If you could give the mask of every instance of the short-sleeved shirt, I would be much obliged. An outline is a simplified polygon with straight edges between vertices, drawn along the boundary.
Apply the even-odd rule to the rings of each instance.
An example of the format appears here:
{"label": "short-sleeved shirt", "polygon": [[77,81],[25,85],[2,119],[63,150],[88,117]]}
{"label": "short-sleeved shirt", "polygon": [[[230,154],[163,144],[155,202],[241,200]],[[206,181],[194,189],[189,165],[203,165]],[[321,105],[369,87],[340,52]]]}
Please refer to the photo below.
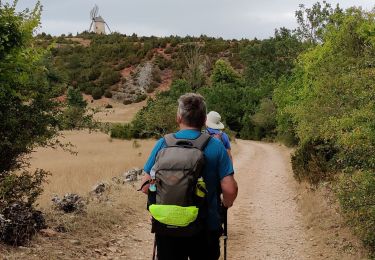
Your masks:
{"label": "short-sleeved shirt", "polygon": [[224,132],[223,132],[220,130],[215,129],[211,128],[207,128],[206,130],[210,135],[219,134],[221,135],[221,137],[224,147],[228,150],[232,149],[231,148],[231,147],[228,135]]}
{"label": "short-sleeved shirt", "polygon": [[[220,204],[219,198],[221,193],[220,182],[224,177],[234,174],[233,165],[222,142],[215,138],[211,138],[203,151],[205,156],[205,165],[202,174],[205,181],[208,192],[207,194],[208,206],[208,214],[207,223],[210,230],[219,230],[221,224],[219,210]],[[166,146],[164,138],[158,139],[158,141],[152,151],[144,167],[144,171],[149,174],[155,162],[158,152]],[[174,134],[175,137],[179,139],[196,139],[201,133],[197,130],[192,130],[181,130]]]}

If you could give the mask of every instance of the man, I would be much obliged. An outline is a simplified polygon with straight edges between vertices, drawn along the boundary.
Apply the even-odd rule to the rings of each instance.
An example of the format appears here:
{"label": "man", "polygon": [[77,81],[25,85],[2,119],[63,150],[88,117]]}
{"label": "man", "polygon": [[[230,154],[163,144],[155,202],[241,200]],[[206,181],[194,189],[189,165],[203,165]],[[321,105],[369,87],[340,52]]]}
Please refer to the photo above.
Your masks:
{"label": "man", "polygon": [[[158,258],[160,260],[215,260],[219,258],[220,254],[220,244],[219,240],[221,233],[220,205],[221,203],[227,208],[231,207],[237,195],[238,189],[237,184],[233,176],[234,172],[232,163],[221,141],[215,138],[210,138],[203,151],[205,159],[204,167],[202,173],[207,190],[207,217],[204,224],[204,230],[190,237],[176,237],[163,235],[156,233],[156,239]],[[200,137],[202,127],[204,127],[206,119],[206,105],[203,97],[197,94],[189,93],[180,97],[178,101],[177,123],[178,123],[180,130],[174,134],[174,138],[194,140]],[[150,174],[155,163],[157,155],[162,149],[166,147],[165,139],[161,138],[155,146],[147,162],[144,167],[146,174],[144,182],[151,179]],[[142,191],[147,193],[149,184],[143,187]],[[219,200],[222,193],[222,201]]]}
{"label": "man", "polygon": [[224,132],[222,131],[225,127],[223,123],[221,121],[221,117],[219,113],[215,111],[211,111],[207,114],[206,127],[207,127],[205,132],[214,137],[222,141],[222,142],[224,146],[227,151],[228,155],[232,161],[231,148],[230,141],[228,135]]}

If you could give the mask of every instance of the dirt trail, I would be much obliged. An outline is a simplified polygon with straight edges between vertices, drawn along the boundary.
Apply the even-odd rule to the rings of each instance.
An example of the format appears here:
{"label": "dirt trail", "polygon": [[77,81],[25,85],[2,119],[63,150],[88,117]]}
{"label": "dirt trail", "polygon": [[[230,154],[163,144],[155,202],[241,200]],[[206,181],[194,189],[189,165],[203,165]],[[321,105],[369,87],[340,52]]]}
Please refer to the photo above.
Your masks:
{"label": "dirt trail", "polygon": [[[345,252],[339,241],[340,237],[335,229],[321,226],[324,221],[329,221],[331,225],[337,225],[338,223],[335,213],[320,207],[306,209],[308,202],[298,202],[302,188],[293,177],[290,161],[290,150],[277,144],[238,140],[236,154],[234,161],[236,176],[239,186],[239,194],[234,206],[229,212],[229,238],[228,259],[355,259],[359,259],[355,252]],[[315,223],[304,213],[308,210],[318,212]],[[324,198],[317,198],[317,193],[306,199],[310,201],[325,200]],[[332,217],[325,214],[327,210]],[[341,240],[348,242],[350,238]],[[347,244],[352,247],[351,243]]]}
{"label": "dirt trail", "polygon": [[298,212],[296,202],[292,199],[296,197],[295,181],[292,176],[289,161],[289,154],[287,150],[277,145],[238,140],[238,154],[234,159],[237,180],[239,185],[239,195],[234,207],[230,210],[229,221],[229,259],[303,259],[308,257],[309,247],[301,220],[301,216]]}

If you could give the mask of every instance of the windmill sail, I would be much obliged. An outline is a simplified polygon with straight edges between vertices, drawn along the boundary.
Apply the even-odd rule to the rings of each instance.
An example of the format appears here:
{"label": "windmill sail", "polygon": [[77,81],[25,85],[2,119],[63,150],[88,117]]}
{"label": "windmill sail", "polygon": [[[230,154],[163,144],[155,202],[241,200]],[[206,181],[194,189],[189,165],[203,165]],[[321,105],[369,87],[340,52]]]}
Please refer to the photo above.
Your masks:
{"label": "windmill sail", "polygon": [[105,34],[105,27],[106,25],[110,33],[111,31],[108,25],[100,15],[98,16],[99,7],[96,5],[91,9],[90,14],[91,23],[89,29],[89,33],[93,29],[94,32],[98,34]]}

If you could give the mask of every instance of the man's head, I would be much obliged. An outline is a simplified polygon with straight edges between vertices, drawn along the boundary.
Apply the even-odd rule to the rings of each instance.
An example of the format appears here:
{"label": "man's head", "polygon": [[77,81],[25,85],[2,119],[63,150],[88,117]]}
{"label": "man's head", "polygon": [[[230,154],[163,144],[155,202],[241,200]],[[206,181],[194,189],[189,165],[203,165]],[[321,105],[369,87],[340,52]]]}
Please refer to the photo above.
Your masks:
{"label": "man's head", "polygon": [[205,125],[206,117],[206,104],[203,97],[201,95],[193,93],[188,93],[181,96],[178,100],[177,123],[181,126],[179,127],[184,127],[200,129]]}

